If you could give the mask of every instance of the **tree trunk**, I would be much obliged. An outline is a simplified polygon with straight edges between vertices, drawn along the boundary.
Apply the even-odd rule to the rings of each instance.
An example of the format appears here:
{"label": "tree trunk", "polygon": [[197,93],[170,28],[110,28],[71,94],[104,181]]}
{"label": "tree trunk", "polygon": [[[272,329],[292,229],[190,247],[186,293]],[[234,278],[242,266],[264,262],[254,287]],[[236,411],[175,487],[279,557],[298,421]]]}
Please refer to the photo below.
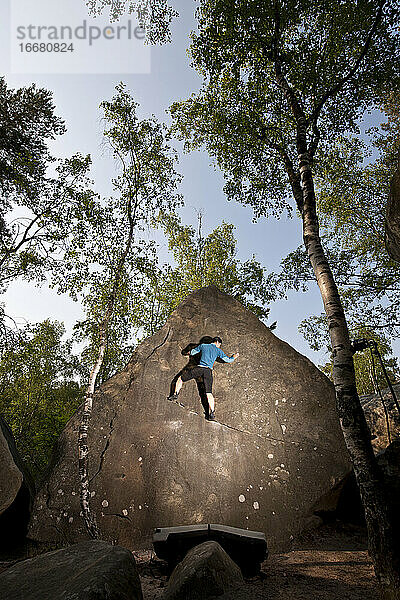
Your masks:
{"label": "tree trunk", "polygon": [[400,600],[400,552],[399,533],[394,528],[394,516],[385,489],[382,473],[375,458],[371,443],[371,436],[357,392],[352,351],[347,324],[336,284],[321,244],[316,206],[310,154],[306,152],[299,156],[303,204],[302,214],[304,243],[319,286],[327,317],[333,354],[333,378],[336,392],[337,408],[345,441],[354,469],[364,507],[369,539],[369,551],[374,564],[375,572],[386,600]]}
{"label": "tree trunk", "polygon": [[99,533],[95,518],[92,514],[90,508],[90,500],[89,475],[88,471],[89,463],[88,430],[91,417],[94,391],[97,377],[103,363],[107,342],[109,324],[111,320],[117,298],[119,286],[125,262],[131,247],[133,240],[134,229],[136,221],[136,211],[138,203],[138,197],[136,193],[136,200],[132,211],[132,202],[130,196],[127,207],[127,214],[129,225],[129,231],[126,243],[117,265],[114,278],[112,290],[109,297],[105,314],[99,326],[100,338],[100,344],[97,359],[93,367],[90,375],[79,429],[78,440],[80,488],[80,502],[83,516],[86,528],[90,536],[96,539],[99,537]]}
{"label": "tree trunk", "polygon": [[103,361],[106,343],[104,332],[103,333],[97,359],[90,374],[88,385],[85,396],[83,409],[78,436],[78,457],[80,484],[80,502],[83,516],[86,528],[90,536],[95,539],[99,538],[99,533],[95,517],[92,514],[90,508],[90,499],[89,478],[88,471],[89,459],[88,436],[88,429],[91,417],[93,401],[93,397],[97,376]]}

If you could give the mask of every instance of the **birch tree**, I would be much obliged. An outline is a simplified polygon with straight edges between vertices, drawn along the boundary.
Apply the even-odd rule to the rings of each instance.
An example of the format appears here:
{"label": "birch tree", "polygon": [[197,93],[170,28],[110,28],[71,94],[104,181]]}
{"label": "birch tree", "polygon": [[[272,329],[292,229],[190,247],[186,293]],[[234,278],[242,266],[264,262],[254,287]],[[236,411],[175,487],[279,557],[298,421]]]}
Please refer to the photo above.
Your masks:
{"label": "birch tree", "polygon": [[[325,248],[345,307],[350,329],[355,331],[362,326],[370,336],[376,331],[388,338],[397,339],[400,334],[400,264],[390,257],[385,246],[385,218],[391,180],[396,169],[399,152],[399,117],[393,122],[393,118],[384,123],[384,136],[378,130],[374,144],[369,146],[364,142],[355,138],[349,139],[339,138],[332,149],[320,163],[316,180],[318,193],[317,202],[320,224]],[[315,281],[310,263],[304,248],[300,246],[282,262],[281,279],[285,286],[306,289]],[[324,319],[319,316],[304,321],[300,326],[307,339],[317,350],[324,346],[321,325],[326,329]],[[370,157],[372,150],[377,158],[365,165],[365,159]]]}
{"label": "birch tree", "polygon": [[90,421],[97,378],[104,359],[110,329],[117,314],[124,315],[122,308],[127,293],[134,293],[141,283],[136,265],[138,259],[149,250],[149,245],[143,239],[142,234],[152,217],[160,211],[173,211],[181,201],[177,189],[181,178],[174,168],[178,158],[166,141],[166,127],[158,123],[154,117],[140,120],[138,116],[138,106],[121,82],[116,88],[116,93],[111,100],[102,102],[105,141],[118,167],[118,174],[112,181],[115,195],[106,199],[101,199],[92,194],[76,214],[74,228],[68,248],[63,257],[63,269],[53,275],[53,283],[60,292],[66,291],[74,298],[82,297],[87,316],[86,324],[91,334],[95,350],[84,400],[78,437],[79,454],[80,500],[85,525],[90,536],[96,538],[100,535],[95,516],[90,509],[88,428]]}
{"label": "birch tree", "polygon": [[205,234],[202,215],[198,214],[198,228],[183,224],[179,217],[173,214],[159,215],[157,222],[164,232],[168,241],[168,247],[172,254],[175,266],[153,271],[153,284],[150,288],[149,299],[155,305],[154,310],[148,312],[154,315],[151,333],[154,333],[154,326],[159,327],[179,304],[192,292],[202,287],[214,284],[220,289],[233,296],[261,319],[267,321],[270,310],[269,305],[279,297],[277,275],[266,270],[253,256],[245,261],[240,260],[237,255],[237,241],[234,234],[235,228],[233,224],[223,222],[207,235]]}
{"label": "birch tree", "polygon": [[177,11],[171,6],[167,0],[85,0],[89,13],[94,16],[98,14],[107,13],[111,22],[119,20],[122,15],[130,14],[136,17],[141,27],[145,30],[146,40],[152,44],[169,42],[171,38],[170,33],[170,25],[174,18],[178,16]]}
{"label": "birch tree", "polygon": [[394,1],[347,1],[339,3],[322,1],[200,0],[198,11],[198,32],[193,34],[191,53],[193,64],[204,77],[203,89],[188,100],[171,106],[176,130],[186,141],[187,150],[206,147],[225,175],[227,197],[253,206],[255,218],[292,209],[293,205],[301,215],[304,245],[320,290],[327,318],[333,355],[333,375],[339,417],[344,437],[354,468],[364,506],[369,538],[369,549],[378,579],[386,598],[400,598],[400,566],[399,535],[395,528],[381,473],[372,450],[369,432],[357,393],[351,343],[343,307],[332,272],[321,242],[317,213],[314,179],[321,158],[339,135],[358,132],[358,120],[366,110],[377,106],[383,86],[397,86],[399,81],[400,43],[398,32],[399,4]]}

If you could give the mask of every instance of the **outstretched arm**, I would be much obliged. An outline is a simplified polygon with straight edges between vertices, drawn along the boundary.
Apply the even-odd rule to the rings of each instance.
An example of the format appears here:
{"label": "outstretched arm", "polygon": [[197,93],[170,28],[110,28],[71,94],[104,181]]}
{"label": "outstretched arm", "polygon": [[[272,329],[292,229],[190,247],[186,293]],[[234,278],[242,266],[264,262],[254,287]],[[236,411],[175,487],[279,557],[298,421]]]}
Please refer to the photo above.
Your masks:
{"label": "outstretched arm", "polygon": [[239,357],[239,353],[234,353],[231,357],[227,356],[220,348],[220,352],[219,356],[224,362],[231,363],[237,358]]}

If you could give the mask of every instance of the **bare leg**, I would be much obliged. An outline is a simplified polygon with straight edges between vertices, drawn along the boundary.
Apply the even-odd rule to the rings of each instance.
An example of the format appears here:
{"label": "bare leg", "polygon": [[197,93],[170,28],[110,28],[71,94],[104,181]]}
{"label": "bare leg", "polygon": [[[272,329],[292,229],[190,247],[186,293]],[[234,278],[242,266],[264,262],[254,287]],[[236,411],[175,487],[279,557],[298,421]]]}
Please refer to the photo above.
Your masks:
{"label": "bare leg", "polygon": [[182,387],[183,383],[181,377],[179,377],[176,382],[175,386],[175,390],[174,394],[179,394],[180,391]]}
{"label": "bare leg", "polygon": [[209,404],[210,412],[213,412],[215,409],[215,401],[212,393],[207,393],[207,399]]}
{"label": "bare leg", "polygon": [[171,392],[167,399],[170,401],[176,401],[180,390],[181,390],[183,383],[181,377],[177,377],[179,378],[176,380],[174,388],[175,388],[173,392],[171,389]]}

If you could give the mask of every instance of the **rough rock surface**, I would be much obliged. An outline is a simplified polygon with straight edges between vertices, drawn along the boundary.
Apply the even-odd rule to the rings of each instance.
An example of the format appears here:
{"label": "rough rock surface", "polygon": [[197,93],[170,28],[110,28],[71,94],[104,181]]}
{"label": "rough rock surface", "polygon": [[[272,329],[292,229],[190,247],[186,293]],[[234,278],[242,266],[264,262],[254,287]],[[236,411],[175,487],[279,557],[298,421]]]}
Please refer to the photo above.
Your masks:
{"label": "rough rock surface", "polygon": [[383,452],[378,455],[377,460],[383,472],[387,491],[391,507],[394,523],[397,528],[398,535],[400,535],[400,439],[392,442]]}
{"label": "rough rock surface", "polygon": [[400,261],[400,166],[396,172],[391,182],[390,192],[386,210],[385,231],[385,244],[389,254],[395,260]]}
{"label": "rough rock surface", "polygon": [[0,600],[143,600],[141,586],[134,557],[127,549],[99,541],[87,541],[59,550],[43,554],[16,564],[0,575]]}
{"label": "rough rock surface", "polygon": [[[385,412],[380,394],[361,395],[360,400],[373,438],[372,443],[378,462],[382,466],[385,479],[388,484],[390,498],[399,498],[395,508],[395,514],[400,514],[400,414],[396,406],[390,388],[381,390],[382,397],[387,410],[392,444],[389,445],[388,431]],[[342,521],[357,523],[365,522],[364,511],[354,473],[354,471],[348,474],[326,494],[320,498],[313,508],[313,512],[331,519],[333,515]],[[392,385],[396,395],[400,403],[400,383]]]}
{"label": "rough rock surface", "polygon": [[208,541],[196,546],[189,551],[183,560],[176,567],[171,575],[164,597],[165,600],[206,600],[211,597],[218,596],[237,588],[245,583],[239,567],[233,561],[218,543],[213,541]]}
{"label": "rough rock surface", "polygon": [[[103,538],[133,549],[151,546],[152,528],[212,522],[265,532],[271,550],[284,547],[302,528],[315,502],[351,470],[336,411],[333,384],[310,361],[277,337],[249,311],[233,298],[211,286],[192,294],[176,309],[162,329],[139,345],[125,369],[105,383],[95,397],[89,436],[92,504]],[[51,473],[37,496],[28,535],[39,542],[87,539],[80,514],[77,451],[78,411],[69,422],[60,438]],[[234,364],[216,364],[214,370],[217,423],[208,422],[204,418],[197,388],[193,380],[184,384],[178,404],[167,400],[172,380],[188,361],[180,352],[190,343],[197,343],[205,335],[221,335],[226,353],[241,352]]]}
{"label": "rough rock surface", "polygon": [[10,431],[1,417],[0,418],[0,491],[0,514],[4,512],[12,503],[15,499],[23,481],[23,474],[16,464],[13,455],[16,450]]}
{"label": "rough rock surface", "polygon": [[[369,395],[361,396],[360,400],[363,407],[366,418],[372,434],[377,437],[372,440],[372,444],[376,452],[381,452],[388,446],[389,442],[386,418],[383,404],[379,394],[371,394]],[[392,441],[400,438],[400,414],[395,404],[393,397],[389,388],[381,390],[382,397],[388,413],[389,427]],[[400,383],[397,383],[392,386],[400,404]]]}
{"label": "rough rock surface", "polygon": [[12,545],[25,535],[33,500],[34,486],[32,479],[25,469],[15,444],[11,430],[0,415],[0,528],[1,532],[0,541],[0,547]]}

